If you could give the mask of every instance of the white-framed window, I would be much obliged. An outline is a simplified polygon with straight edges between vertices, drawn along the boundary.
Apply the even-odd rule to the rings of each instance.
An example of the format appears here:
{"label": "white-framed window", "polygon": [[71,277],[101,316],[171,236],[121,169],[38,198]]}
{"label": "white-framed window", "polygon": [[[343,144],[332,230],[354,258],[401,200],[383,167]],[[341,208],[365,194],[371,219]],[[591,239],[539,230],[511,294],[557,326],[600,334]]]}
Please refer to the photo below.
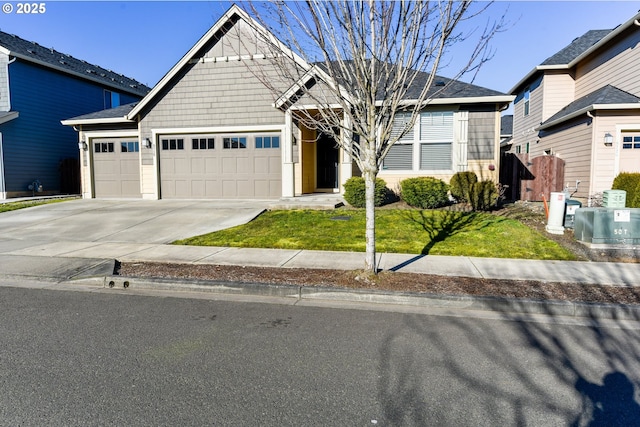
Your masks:
{"label": "white-framed window", "polygon": [[525,89],[523,97],[524,101],[523,110],[523,114],[524,116],[528,116],[530,111],[530,89],[529,87],[525,88]]}
{"label": "white-framed window", "polygon": [[211,137],[205,138],[206,137],[201,137],[199,138],[192,138],[192,150],[211,150],[215,149],[215,138]]}
{"label": "white-framed window", "polygon": [[[454,113],[451,111],[434,111],[432,112],[422,112],[411,130],[406,133],[397,143],[392,146],[383,162],[383,170],[396,171],[453,171]],[[396,116],[392,132],[392,137],[398,135],[404,128],[410,117],[410,113],[404,113]]]}
{"label": "white-framed window", "polygon": [[171,150],[169,151],[176,150],[184,150],[184,139],[182,138],[171,138],[167,139],[163,139],[161,140],[162,150]]}
{"label": "white-framed window", "polygon": [[622,145],[622,150],[636,149],[640,150],[640,135],[624,135],[623,138]]}
{"label": "white-framed window", "polygon": [[255,148],[257,149],[280,148],[280,135],[273,136],[265,135],[255,136]]}
{"label": "white-framed window", "polygon": [[223,137],[223,149],[242,149],[247,148],[247,138],[244,136],[231,136],[227,137]]}

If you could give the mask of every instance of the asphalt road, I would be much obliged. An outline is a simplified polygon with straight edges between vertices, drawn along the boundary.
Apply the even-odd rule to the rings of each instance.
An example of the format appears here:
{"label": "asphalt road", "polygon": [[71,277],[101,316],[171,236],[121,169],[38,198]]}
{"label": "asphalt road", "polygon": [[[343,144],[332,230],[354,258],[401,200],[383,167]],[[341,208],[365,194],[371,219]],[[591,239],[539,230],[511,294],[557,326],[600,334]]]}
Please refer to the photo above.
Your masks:
{"label": "asphalt road", "polygon": [[640,326],[634,323],[583,321],[543,318],[528,320],[508,315],[492,318],[360,310],[163,297],[0,287],[0,426],[90,425],[353,426],[409,426],[584,425],[606,419],[605,425],[640,425]]}

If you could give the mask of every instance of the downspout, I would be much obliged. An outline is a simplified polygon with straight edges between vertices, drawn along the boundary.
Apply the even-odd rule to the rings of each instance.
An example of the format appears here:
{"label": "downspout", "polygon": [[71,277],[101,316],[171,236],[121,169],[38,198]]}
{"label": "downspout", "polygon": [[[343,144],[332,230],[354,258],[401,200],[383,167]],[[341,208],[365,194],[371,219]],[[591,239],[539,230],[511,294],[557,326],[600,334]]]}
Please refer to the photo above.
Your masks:
{"label": "downspout", "polygon": [[640,20],[636,19],[635,21],[634,19],[634,25],[639,26],[640,26]]}

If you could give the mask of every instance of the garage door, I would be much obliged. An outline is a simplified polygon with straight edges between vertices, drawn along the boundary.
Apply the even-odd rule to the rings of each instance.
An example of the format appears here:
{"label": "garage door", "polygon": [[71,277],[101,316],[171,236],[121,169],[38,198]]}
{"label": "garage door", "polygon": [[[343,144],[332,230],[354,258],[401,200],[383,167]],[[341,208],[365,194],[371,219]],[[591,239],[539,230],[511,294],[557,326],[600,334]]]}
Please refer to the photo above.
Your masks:
{"label": "garage door", "polygon": [[133,138],[92,139],[93,171],[95,197],[102,198],[137,198],[141,197],[140,182],[139,142]]}
{"label": "garage door", "polygon": [[246,199],[258,199],[279,198],[281,194],[281,165],[280,134],[224,134],[165,136],[159,137],[160,159],[161,198],[202,199],[221,199],[225,198]]}

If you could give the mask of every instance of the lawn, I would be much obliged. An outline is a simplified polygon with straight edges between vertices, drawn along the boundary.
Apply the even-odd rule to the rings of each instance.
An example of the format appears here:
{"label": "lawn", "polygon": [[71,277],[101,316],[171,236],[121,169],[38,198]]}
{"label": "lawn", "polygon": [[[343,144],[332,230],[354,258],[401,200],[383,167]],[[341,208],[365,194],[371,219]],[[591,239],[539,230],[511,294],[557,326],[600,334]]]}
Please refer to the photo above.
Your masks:
{"label": "lawn", "polygon": [[32,207],[45,204],[56,203],[77,199],[73,197],[71,198],[66,198],[44,199],[39,199],[31,201],[8,202],[0,204],[0,213],[10,211],[26,208]]}
{"label": "lawn", "polygon": [[[516,220],[485,213],[469,213],[434,210],[388,209],[376,211],[376,248],[378,252],[507,258],[570,260],[577,259],[571,252]],[[268,211],[249,223],[236,227],[178,241],[173,243],[184,245],[326,250],[365,252],[365,210],[339,209],[329,211],[297,210]]]}

